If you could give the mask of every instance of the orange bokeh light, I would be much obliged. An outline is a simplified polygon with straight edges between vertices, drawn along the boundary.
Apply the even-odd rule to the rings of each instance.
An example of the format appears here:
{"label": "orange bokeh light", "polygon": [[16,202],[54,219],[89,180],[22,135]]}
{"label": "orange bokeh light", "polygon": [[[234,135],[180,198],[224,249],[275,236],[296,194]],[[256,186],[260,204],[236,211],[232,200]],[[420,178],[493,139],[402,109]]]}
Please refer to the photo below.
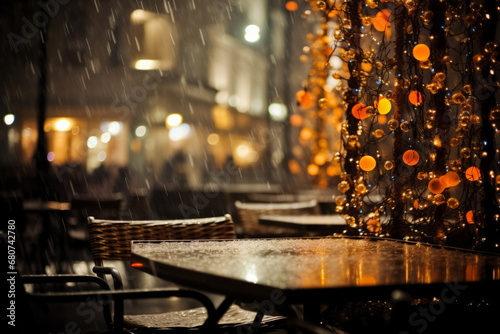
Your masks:
{"label": "orange bokeh light", "polygon": [[321,166],[325,164],[327,159],[326,154],[322,152],[318,152],[314,157],[314,163]]}
{"label": "orange bokeh light", "polygon": [[368,172],[368,171],[372,171],[376,166],[376,160],[371,156],[367,155],[362,157],[359,162],[359,165],[362,170]]}
{"label": "orange bokeh light", "polygon": [[296,98],[300,105],[306,109],[310,108],[311,107],[313,103],[313,99],[310,93],[304,90],[301,90],[296,93]]}
{"label": "orange bokeh light", "polygon": [[415,90],[409,94],[409,100],[412,104],[417,106],[421,104],[423,100],[422,99],[422,94],[419,92]]}
{"label": "orange bokeh light", "polygon": [[391,14],[391,10],[389,9],[383,9],[376,14],[375,18],[373,18],[372,23],[374,28],[378,31],[382,32],[384,31],[392,25],[388,22],[388,21]]}
{"label": "orange bokeh light", "polygon": [[301,115],[295,114],[290,117],[290,122],[292,126],[296,127],[300,127],[302,125],[303,121],[303,117]]}
{"label": "orange bokeh light", "polygon": [[378,115],[378,123],[384,125],[382,124],[386,124],[387,122],[387,116],[383,115]]}
{"label": "orange bokeh light", "polygon": [[474,212],[471,210],[469,210],[466,214],[466,219],[469,224],[473,224],[475,223],[474,216]]}
{"label": "orange bokeh light", "polygon": [[296,11],[298,8],[298,4],[294,1],[289,1],[285,4],[285,8],[289,11]]}
{"label": "orange bokeh light", "polygon": [[318,174],[319,172],[319,167],[317,165],[313,164],[309,164],[307,168],[307,171],[309,175],[314,176]]}
{"label": "orange bokeh light", "polygon": [[300,133],[300,137],[301,139],[306,141],[312,138],[313,138],[314,134],[312,130],[308,128],[303,128]]}
{"label": "orange bokeh light", "polygon": [[292,174],[299,174],[301,172],[301,168],[299,164],[296,160],[290,160],[288,163],[288,165],[289,169]]}
{"label": "orange bokeh light", "polygon": [[419,161],[419,155],[417,151],[413,150],[407,150],[403,155],[403,162],[408,165],[411,166],[412,166],[416,165]]}
{"label": "orange bokeh light", "polygon": [[439,194],[442,193],[445,189],[446,188],[444,184],[441,182],[439,178],[435,178],[431,180],[428,185],[428,189],[433,193],[435,194]]}
{"label": "orange bokeh light", "polygon": [[356,118],[362,120],[368,117],[369,116],[366,111],[367,109],[368,108],[364,105],[360,103],[357,103],[352,109],[352,115]]}
{"label": "orange bokeh light", "polygon": [[460,177],[458,173],[451,171],[439,178],[441,179],[443,184],[447,187],[453,187],[459,184],[460,182]]}
{"label": "orange bokeh light", "polygon": [[481,173],[479,168],[474,166],[472,166],[467,169],[465,173],[466,178],[470,181],[476,181],[481,177]]}
{"label": "orange bokeh light", "polygon": [[430,50],[428,46],[424,44],[417,44],[413,49],[413,55],[417,60],[422,61],[426,60],[429,58],[430,54]]}

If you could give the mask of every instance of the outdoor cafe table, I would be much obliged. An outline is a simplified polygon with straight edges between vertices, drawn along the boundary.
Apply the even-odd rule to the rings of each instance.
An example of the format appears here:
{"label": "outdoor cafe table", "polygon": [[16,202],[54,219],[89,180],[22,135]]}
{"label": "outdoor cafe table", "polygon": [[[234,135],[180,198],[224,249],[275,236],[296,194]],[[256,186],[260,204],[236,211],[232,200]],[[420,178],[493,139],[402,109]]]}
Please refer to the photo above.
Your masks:
{"label": "outdoor cafe table", "polygon": [[374,298],[390,299],[392,292],[401,290],[416,298],[425,297],[452,298],[464,293],[499,298],[500,288],[500,256],[496,255],[385,239],[349,238],[334,238],[243,239],[229,240],[153,241],[132,241],[132,266],[159,277],[186,287],[207,291],[246,301],[272,302],[277,310],[282,306],[293,304],[304,304],[304,317],[317,322],[320,305],[334,302],[367,300]]}

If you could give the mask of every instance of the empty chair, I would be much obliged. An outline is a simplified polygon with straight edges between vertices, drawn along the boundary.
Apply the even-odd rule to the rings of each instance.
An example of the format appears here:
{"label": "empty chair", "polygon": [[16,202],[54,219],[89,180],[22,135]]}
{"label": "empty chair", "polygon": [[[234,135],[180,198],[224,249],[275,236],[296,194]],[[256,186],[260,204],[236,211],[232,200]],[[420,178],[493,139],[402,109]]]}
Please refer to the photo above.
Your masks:
{"label": "empty chair", "polygon": [[233,223],[230,215],[226,215],[219,217],[192,219],[164,220],[137,220],[131,221],[119,220],[97,219],[93,217],[88,218],[88,228],[90,240],[91,252],[93,258],[96,266],[103,266],[103,260],[113,260],[130,261],[131,243],[132,240],[171,240],[194,239],[232,239],[236,237],[234,230]]}
{"label": "empty chair", "polygon": [[[103,266],[105,261],[111,260],[118,261],[129,261],[131,254],[131,240],[171,240],[194,239],[230,239],[235,238],[234,225],[230,215],[217,217],[194,219],[166,220],[124,221],[88,218],[88,227],[90,239],[91,252],[96,265],[93,270],[101,277],[110,273],[114,279],[115,287],[121,288],[123,284],[121,280],[121,276],[116,269],[111,269]],[[184,328],[199,327],[207,316],[206,309],[197,307],[187,310],[154,314],[130,315],[124,316],[126,328],[133,329],[154,327],[169,328]],[[250,323],[254,320],[256,313],[242,309],[236,305],[231,305],[218,324],[228,326]],[[265,316],[262,322],[263,326],[270,326],[270,322],[283,320],[280,318]]]}
{"label": "empty chair", "polygon": [[243,203],[239,201],[234,202],[237,210],[240,222],[242,223],[243,235],[249,237],[285,235],[290,232],[294,232],[286,229],[272,226],[263,226],[259,224],[259,216],[264,215],[301,215],[320,214],[320,210],[316,201],[314,200],[303,202],[281,203]]}

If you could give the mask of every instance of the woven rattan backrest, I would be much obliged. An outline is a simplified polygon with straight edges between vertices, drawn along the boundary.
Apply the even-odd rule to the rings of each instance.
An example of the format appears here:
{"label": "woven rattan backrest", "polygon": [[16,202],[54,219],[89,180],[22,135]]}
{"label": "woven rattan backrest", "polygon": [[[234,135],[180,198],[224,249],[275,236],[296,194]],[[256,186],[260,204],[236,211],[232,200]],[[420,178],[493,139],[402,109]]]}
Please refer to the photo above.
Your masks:
{"label": "woven rattan backrest", "polygon": [[93,217],[88,217],[88,227],[90,242],[91,253],[94,260],[120,260],[127,261],[130,259],[131,245],[131,240],[171,240],[194,239],[231,239],[236,238],[233,221],[230,215],[209,218],[174,220],[146,220],[124,221],[97,219]]}
{"label": "woven rattan backrest", "polygon": [[312,201],[287,203],[244,203],[237,201],[235,203],[240,221],[242,225],[244,233],[248,235],[259,235],[268,232],[272,233],[274,229],[259,225],[259,216],[266,215],[296,215],[319,214],[320,212],[317,201],[311,200]]}

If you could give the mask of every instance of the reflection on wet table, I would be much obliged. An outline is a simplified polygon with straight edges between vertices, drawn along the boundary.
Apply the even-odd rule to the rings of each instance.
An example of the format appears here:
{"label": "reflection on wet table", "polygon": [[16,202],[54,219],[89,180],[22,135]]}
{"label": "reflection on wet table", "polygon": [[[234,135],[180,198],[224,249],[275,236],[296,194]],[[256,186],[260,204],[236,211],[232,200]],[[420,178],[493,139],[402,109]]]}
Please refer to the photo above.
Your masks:
{"label": "reflection on wet table", "polygon": [[191,270],[212,274],[284,289],[385,285],[439,283],[450,281],[465,281],[500,280],[500,257],[498,256],[452,250],[419,244],[413,244],[383,240],[352,239],[344,238],[327,238],[323,239],[250,239],[245,240],[133,243],[133,253],[153,261]]}

